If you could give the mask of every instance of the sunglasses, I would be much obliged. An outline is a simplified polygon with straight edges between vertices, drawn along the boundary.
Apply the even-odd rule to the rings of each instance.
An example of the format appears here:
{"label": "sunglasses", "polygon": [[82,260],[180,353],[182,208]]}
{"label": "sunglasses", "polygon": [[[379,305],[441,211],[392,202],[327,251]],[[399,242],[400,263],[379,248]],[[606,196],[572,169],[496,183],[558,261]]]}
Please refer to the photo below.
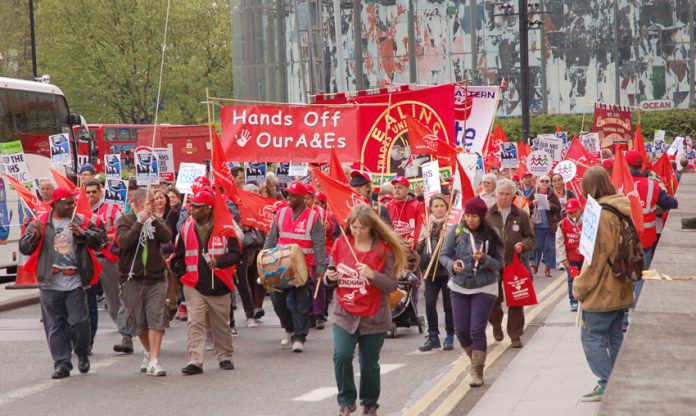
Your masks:
{"label": "sunglasses", "polygon": [[544,183],[548,183],[551,181],[547,180],[542,180],[539,182]]}

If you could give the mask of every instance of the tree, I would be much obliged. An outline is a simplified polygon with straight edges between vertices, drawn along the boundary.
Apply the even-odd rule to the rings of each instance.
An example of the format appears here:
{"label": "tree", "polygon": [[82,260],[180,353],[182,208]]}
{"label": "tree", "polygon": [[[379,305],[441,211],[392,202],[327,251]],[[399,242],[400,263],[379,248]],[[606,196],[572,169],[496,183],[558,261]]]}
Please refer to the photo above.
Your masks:
{"label": "tree", "polygon": [[[69,3],[59,0],[39,0],[37,7],[37,41],[39,72],[50,74],[54,83],[62,88],[71,104],[71,111],[82,113],[89,122],[113,122],[150,123],[154,122],[167,0],[74,0]],[[205,88],[209,87],[212,95],[232,96],[231,36],[229,8],[227,2],[216,0],[172,1],[170,16],[158,122],[191,124],[207,120],[206,106],[199,103],[205,100]]]}
{"label": "tree", "polygon": [[28,79],[32,77],[30,29],[29,11],[28,0],[5,0],[0,3],[0,26],[2,29],[2,35],[0,35],[0,76]]}

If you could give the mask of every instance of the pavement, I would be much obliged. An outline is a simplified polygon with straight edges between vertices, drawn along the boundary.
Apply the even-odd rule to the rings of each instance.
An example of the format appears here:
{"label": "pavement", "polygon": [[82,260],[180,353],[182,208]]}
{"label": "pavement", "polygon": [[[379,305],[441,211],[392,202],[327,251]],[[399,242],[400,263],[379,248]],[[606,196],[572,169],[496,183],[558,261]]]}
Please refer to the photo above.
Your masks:
{"label": "pavement", "polygon": [[36,288],[15,288],[13,283],[0,284],[0,312],[6,311],[37,303],[39,302],[39,290]]}

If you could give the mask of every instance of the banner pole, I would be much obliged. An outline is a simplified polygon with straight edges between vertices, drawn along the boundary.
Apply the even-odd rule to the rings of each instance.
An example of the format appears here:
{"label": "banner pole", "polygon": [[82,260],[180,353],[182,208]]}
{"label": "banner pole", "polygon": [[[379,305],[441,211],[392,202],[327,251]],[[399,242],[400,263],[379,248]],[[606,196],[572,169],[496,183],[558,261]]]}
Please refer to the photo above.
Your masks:
{"label": "banner pole", "polygon": [[[209,99],[209,90],[206,86],[206,102],[208,121],[209,133],[209,137],[211,145],[211,175],[212,173],[212,163],[213,141],[212,127],[211,112],[211,103]],[[214,291],[215,285],[215,275],[214,268],[211,272],[211,286]]]}
{"label": "banner pole", "polygon": [[[392,97],[391,93],[389,93],[387,109],[385,119],[385,141],[389,142],[388,141],[389,132],[390,124],[390,114],[392,103]],[[386,166],[388,161],[388,157],[387,153],[385,153],[382,167],[380,175],[380,192],[383,185]],[[381,201],[378,194],[377,199],[377,216],[381,215]],[[371,195],[367,198],[371,197]]]}
{"label": "banner pole", "polygon": [[[444,236],[441,234],[439,237],[437,245],[424,274],[426,279],[428,275],[436,258],[440,256],[436,255],[438,254],[444,240]],[[445,222],[443,226],[443,230],[447,230],[448,226],[447,222],[451,213],[453,205],[455,198],[455,193],[459,191],[452,190],[450,194],[450,201],[447,213]],[[433,273],[433,282],[435,277]]]}

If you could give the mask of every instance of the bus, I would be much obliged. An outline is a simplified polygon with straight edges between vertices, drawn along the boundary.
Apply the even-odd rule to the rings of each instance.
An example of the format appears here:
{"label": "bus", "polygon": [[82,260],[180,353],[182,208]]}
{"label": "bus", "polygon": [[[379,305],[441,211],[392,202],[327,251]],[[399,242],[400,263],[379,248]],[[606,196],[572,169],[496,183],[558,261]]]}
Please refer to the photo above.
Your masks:
{"label": "bus", "polygon": [[[85,124],[79,115],[70,113],[67,101],[62,91],[57,87],[47,82],[39,82],[0,77],[0,143],[21,142],[30,176],[35,181],[39,178],[51,178],[50,170],[51,164],[49,142],[49,136],[64,133],[70,138],[71,154],[71,164],[65,167],[65,174],[74,176],[78,166],[78,154],[84,150],[78,151],[78,143],[73,132],[73,126]],[[0,251],[0,268],[7,268],[9,273],[15,272],[19,254],[17,242],[21,234],[21,227],[24,212],[20,208],[20,202],[16,193],[7,186],[7,182],[3,176],[0,180],[0,245],[4,246]],[[0,163],[4,169],[4,158]],[[50,81],[45,75],[42,80]]]}

